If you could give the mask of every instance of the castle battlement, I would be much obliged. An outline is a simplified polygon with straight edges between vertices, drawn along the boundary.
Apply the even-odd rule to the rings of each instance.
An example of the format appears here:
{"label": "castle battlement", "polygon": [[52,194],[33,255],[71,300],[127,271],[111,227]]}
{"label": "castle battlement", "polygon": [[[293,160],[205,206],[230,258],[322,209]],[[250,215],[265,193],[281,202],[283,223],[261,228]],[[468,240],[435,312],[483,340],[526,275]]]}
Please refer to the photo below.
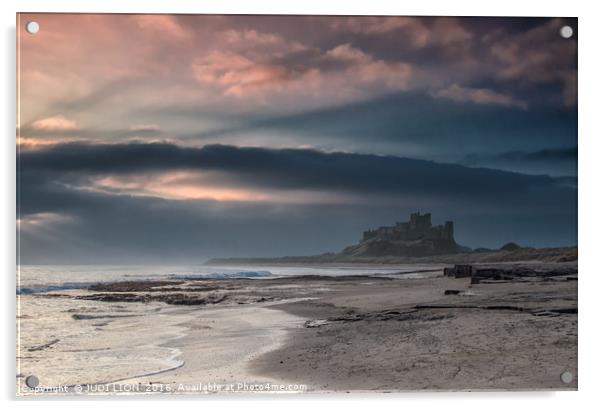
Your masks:
{"label": "castle battlement", "polygon": [[454,241],[454,227],[452,221],[448,221],[443,225],[432,226],[431,217],[431,213],[420,214],[420,212],[411,213],[409,221],[405,222],[396,222],[394,226],[383,226],[376,229],[364,231],[362,241],[373,239],[378,239],[398,241],[412,241],[424,239],[439,240],[447,240]]}

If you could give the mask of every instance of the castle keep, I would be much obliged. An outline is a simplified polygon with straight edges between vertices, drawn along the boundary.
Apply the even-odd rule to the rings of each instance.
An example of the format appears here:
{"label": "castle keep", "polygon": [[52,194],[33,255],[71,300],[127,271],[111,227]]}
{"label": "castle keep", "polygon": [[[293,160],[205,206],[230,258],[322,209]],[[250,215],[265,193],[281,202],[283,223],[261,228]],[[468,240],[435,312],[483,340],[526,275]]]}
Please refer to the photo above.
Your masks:
{"label": "castle keep", "polygon": [[452,221],[447,221],[444,225],[432,226],[431,218],[431,214],[427,213],[422,215],[418,212],[412,213],[408,222],[398,222],[393,226],[385,226],[372,230],[368,230],[363,233],[362,242],[372,239],[379,239],[393,241],[439,240],[454,241],[454,227]]}

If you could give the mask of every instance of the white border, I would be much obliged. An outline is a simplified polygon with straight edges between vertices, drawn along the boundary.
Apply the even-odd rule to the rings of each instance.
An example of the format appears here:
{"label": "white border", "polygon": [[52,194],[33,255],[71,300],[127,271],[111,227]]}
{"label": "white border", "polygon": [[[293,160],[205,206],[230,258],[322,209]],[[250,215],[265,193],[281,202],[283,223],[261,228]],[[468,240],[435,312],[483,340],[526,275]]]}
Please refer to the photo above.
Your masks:
{"label": "white border", "polygon": [[[550,408],[564,408],[585,405],[595,400],[602,367],[600,356],[600,305],[596,302],[600,297],[602,272],[596,259],[602,234],[600,196],[601,152],[600,77],[602,71],[600,53],[601,26],[599,9],[594,2],[561,1],[531,2],[523,0],[505,0],[496,3],[470,0],[405,2],[390,0],[372,0],[353,3],[349,0],[304,0],[293,3],[273,0],[225,0],[209,2],[186,0],[127,2],[120,0],[54,1],[22,0],[11,4],[7,0],[0,2],[2,25],[2,94],[0,114],[2,118],[2,198],[1,238],[3,290],[2,338],[2,396],[11,406],[16,403],[14,397],[14,348],[15,206],[15,12],[118,12],[261,14],[339,14],[497,16],[579,16],[579,241],[581,278],[579,288],[579,392],[457,393],[386,394],[301,396],[291,398],[256,396],[222,398],[177,398],[176,405],[223,404],[253,408],[268,406],[294,408],[304,408],[310,405],[330,405],[341,402],[352,407],[363,407],[372,404],[398,408],[402,405],[436,407],[482,408],[486,404],[488,409],[543,404]],[[52,399],[40,402],[22,399],[18,404],[28,406],[36,404],[53,407],[80,406],[83,402],[71,399],[67,402]],[[160,397],[137,402],[149,407],[164,407],[167,398]],[[132,399],[118,402],[112,400],[111,405],[131,405]],[[107,401],[88,402],[93,406],[105,406]]]}

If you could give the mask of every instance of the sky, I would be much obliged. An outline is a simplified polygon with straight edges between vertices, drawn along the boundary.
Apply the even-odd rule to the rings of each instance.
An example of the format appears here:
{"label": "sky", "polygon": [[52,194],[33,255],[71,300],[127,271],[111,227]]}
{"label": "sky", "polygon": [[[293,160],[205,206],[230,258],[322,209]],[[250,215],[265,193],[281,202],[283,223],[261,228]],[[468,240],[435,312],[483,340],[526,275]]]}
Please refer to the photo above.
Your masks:
{"label": "sky", "polygon": [[[457,243],[467,246],[496,248],[510,241],[533,247],[577,245],[577,20],[568,18],[380,17],[58,14],[21,14],[18,25],[18,220],[20,263],[30,264],[194,264],[212,257],[306,255],[335,252],[359,240],[363,230],[406,220],[412,211],[431,212],[434,224],[453,219]],[[571,25],[575,35],[567,39],[558,34],[562,26]],[[37,35],[25,32],[28,20],[40,23]]]}

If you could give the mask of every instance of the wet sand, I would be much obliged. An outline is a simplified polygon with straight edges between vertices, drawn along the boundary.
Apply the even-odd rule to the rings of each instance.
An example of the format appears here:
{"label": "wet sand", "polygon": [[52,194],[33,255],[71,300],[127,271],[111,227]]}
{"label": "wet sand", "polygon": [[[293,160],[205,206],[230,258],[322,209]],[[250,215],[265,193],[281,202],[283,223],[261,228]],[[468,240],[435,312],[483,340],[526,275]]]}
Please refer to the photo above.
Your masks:
{"label": "wet sand", "polygon": [[[136,383],[162,385],[170,385],[171,391],[179,393],[214,392],[219,391],[203,389],[218,387],[224,391],[228,387],[232,387],[231,392],[243,391],[248,385],[272,383],[278,383],[278,379],[266,374],[256,374],[249,369],[249,363],[262,355],[283,346],[288,336],[287,330],[302,326],[304,319],[280,310],[246,305],[222,308],[218,307],[201,310],[197,308],[179,312],[189,316],[187,336],[169,343],[169,346],[181,350],[180,358],[185,364],[174,370],[154,375],[128,379],[127,383]],[[202,389],[198,390],[200,384]]]}

